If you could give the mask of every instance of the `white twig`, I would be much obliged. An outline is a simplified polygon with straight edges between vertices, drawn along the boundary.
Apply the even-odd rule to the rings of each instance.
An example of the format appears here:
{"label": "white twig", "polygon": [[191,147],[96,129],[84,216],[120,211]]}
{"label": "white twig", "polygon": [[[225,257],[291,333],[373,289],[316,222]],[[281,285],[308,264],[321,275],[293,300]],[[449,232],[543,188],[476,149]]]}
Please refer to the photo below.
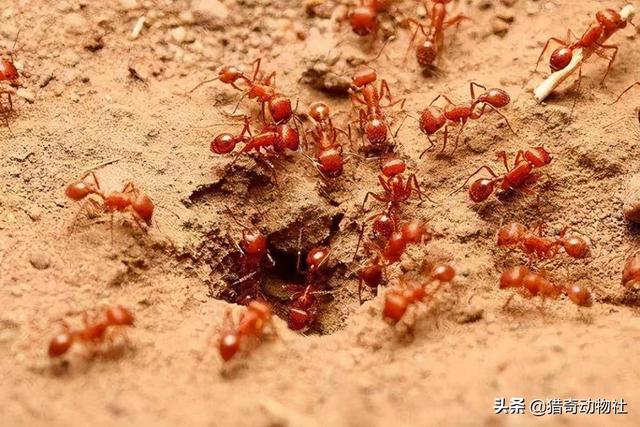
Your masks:
{"label": "white twig", "polygon": [[[584,49],[575,49],[573,52],[573,56],[571,62],[564,68],[549,75],[543,82],[534,89],[534,97],[538,103],[542,102],[551,92],[580,67],[583,62],[590,57],[594,50],[590,50],[585,54]],[[622,8],[620,12],[620,15],[623,20],[629,22],[635,14],[635,8],[629,4]],[[599,45],[600,44],[604,43],[608,37],[598,40]]]}

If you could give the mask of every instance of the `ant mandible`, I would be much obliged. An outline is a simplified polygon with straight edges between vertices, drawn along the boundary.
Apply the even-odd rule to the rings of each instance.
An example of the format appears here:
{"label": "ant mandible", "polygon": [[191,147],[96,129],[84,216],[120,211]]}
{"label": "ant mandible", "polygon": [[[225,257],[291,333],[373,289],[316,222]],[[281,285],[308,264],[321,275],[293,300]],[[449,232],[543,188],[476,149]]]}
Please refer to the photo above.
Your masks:
{"label": "ant mandible", "polygon": [[[354,107],[358,110],[358,121],[363,144],[365,138],[373,148],[388,150],[389,127],[384,110],[393,106],[399,103],[402,110],[406,98],[393,99],[388,84],[385,79],[380,81],[379,90],[375,85],[377,78],[377,74],[375,70],[371,68],[363,68],[354,74],[352,81],[353,87],[349,89],[350,98]],[[382,105],[381,101],[385,99],[388,101],[386,105]],[[366,108],[359,108],[358,104],[365,106]]]}
{"label": "ant mandible", "polygon": [[86,346],[90,346],[94,347],[103,342],[110,336],[108,333],[110,329],[132,326],[134,325],[134,316],[129,310],[121,306],[116,306],[102,310],[90,320],[86,311],[83,313],[84,321],[84,328],[79,330],[72,330],[64,320],[62,324],[64,331],[53,337],[50,341],[48,349],[48,354],[50,358],[56,358],[65,354],[75,342],[81,342]]}
{"label": "ant mandible", "polygon": [[[618,46],[603,44],[607,39],[617,31],[626,27],[628,21],[623,19],[619,13],[612,9],[599,10],[596,14],[596,23],[592,22],[582,36],[578,39],[568,28],[566,40],[562,40],[556,37],[552,37],[548,39],[536,63],[536,70],[541,60],[551,41],[554,41],[562,46],[553,51],[550,57],[549,65],[552,72],[561,70],[568,66],[573,57],[573,53],[575,49],[585,49],[585,58],[594,53],[603,58],[608,60],[608,64],[607,69],[600,83],[604,83],[618,52]],[[606,50],[613,50],[611,57],[608,57],[602,52]],[[575,39],[574,43],[570,43],[571,39]]]}
{"label": "ant mandible", "polygon": [[[149,197],[138,189],[133,182],[126,183],[121,191],[106,194],[102,191],[96,174],[92,171],[89,171],[78,180],[68,185],[65,191],[66,196],[75,201],[84,201],[74,220],[78,218],[79,214],[84,210],[88,211],[90,215],[96,215],[103,212],[110,212],[113,220],[113,214],[116,212],[130,212],[132,217],[137,225],[144,230],[143,223],[147,226],[151,225],[153,213],[155,208],[153,203]],[[95,195],[99,197],[100,201],[86,197],[91,195]]]}
{"label": "ant mandible", "polygon": [[259,301],[252,301],[247,307],[245,312],[242,313],[237,328],[234,324],[231,312],[227,311],[225,315],[225,326],[220,336],[218,346],[220,355],[225,362],[229,360],[240,350],[243,345],[247,345],[251,341],[256,341],[262,338],[267,325],[269,325],[273,334],[277,333],[273,324],[271,307],[267,303]]}
{"label": "ant mandible", "polygon": [[564,248],[565,252],[570,256],[574,258],[585,258],[589,253],[589,244],[586,239],[579,236],[574,236],[567,239],[565,236],[570,227],[564,227],[561,231],[558,238],[554,239],[549,239],[542,237],[542,233],[544,224],[540,223],[530,230],[525,225],[515,222],[507,225],[499,229],[497,235],[497,246],[519,246],[526,253],[536,256],[541,259],[545,259],[552,258],[556,256],[560,247]]}
{"label": "ant mandible", "polygon": [[413,18],[408,18],[406,21],[410,28],[415,25],[415,29],[410,40],[405,57],[411,49],[417,37],[419,30],[425,38],[418,44],[416,51],[416,58],[420,66],[424,68],[432,66],[434,62],[442,51],[444,43],[444,30],[453,26],[458,26],[465,19],[471,19],[461,14],[459,14],[447,20],[446,19],[447,12],[446,5],[452,0],[434,0],[430,9],[425,0],[424,7],[430,20],[429,26]]}
{"label": "ant mandible", "polygon": [[546,166],[551,162],[552,158],[548,152],[542,147],[536,147],[525,151],[519,150],[515,156],[514,167],[509,169],[506,152],[503,151],[498,153],[498,158],[503,160],[506,171],[504,175],[498,175],[489,167],[485,165],[481,167],[470,176],[461,187],[462,189],[470,179],[484,169],[488,171],[492,178],[480,178],[473,182],[469,189],[469,197],[473,202],[478,203],[487,199],[494,193],[496,184],[500,185],[501,190],[505,191],[510,190],[518,190],[526,192],[530,192],[529,187],[536,182],[539,178],[538,168]]}
{"label": "ant mandible", "polygon": [[[467,104],[454,104],[447,96],[442,94],[433,99],[427,108],[423,110],[419,118],[419,126],[421,131],[426,135],[431,146],[421,153],[420,158],[428,151],[436,146],[430,137],[444,126],[444,142],[440,154],[444,152],[447,146],[448,132],[448,123],[460,125],[454,144],[452,155],[457,150],[460,137],[469,119],[476,120],[483,116],[487,108],[494,111],[502,117],[511,131],[515,134],[515,132],[504,114],[498,110],[510,103],[510,97],[503,89],[493,88],[488,90],[485,86],[475,82],[470,82],[470,89],[471,101]],[[441,96],[447,101],[447,105],[444,110],[439,107],[433,105]],[[481,88],[485,91],[476,97],[473,86]],[[479,110],[475,107],[479,106]]]}

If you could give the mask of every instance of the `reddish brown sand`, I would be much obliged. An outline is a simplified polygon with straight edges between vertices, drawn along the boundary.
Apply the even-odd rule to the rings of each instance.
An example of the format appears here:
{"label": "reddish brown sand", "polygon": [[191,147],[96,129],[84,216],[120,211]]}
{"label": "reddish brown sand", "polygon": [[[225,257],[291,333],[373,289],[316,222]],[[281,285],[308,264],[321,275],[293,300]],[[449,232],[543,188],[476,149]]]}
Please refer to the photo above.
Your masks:
{"label": "reddish brown sand", "polygon": [[[624,88],[639,78],[640,52],[636,30],[631,26],[610,38],[621,50],[604,87],[599,85],[606,64],[595,57],[585,68],[579,93],[570,81],[543,105],[536,105],[530,91],[548,72],[531,73],[543,43],[550,36],[563,37],[568,26],[580,34],[605,2],[459,1],[452,5],[474,19],[447,33],[447,48],[436,73],[421,74],[412,58],[401,65],[409,34],[403,29],[374,66],[413,116],[441,91],[465,101],[470,80],[507,90],[513,101],[503,111],[518,134],[513,136],[495,113],[469,125],[456,156],[418,156],[428,143],[409,117],[398,135],[397,153],[405,158],[435,204],[413,202],[403,209],[403,218],[425,218],[442,237],[425,246],[412,248],[401,266],[409,271],[423,257],[450,262],[458,270],[457,297],[451,292],[409,317],[413,332],[403,322],[394,328],[381,318],[381,297],[358,306],[353,255],[364,194],[377,188],[377,161],[350,160],[342,177],[326,185],[298,152],[277,162],[278,183],[274,186],[268,172],[244,157],[231,170],[229,156],[212,156],[207,143],[217,131],[240,129],[220,112],[234,107],[239,95],[216,81],[187,96],[186,91],[213,74],[222,63],[248,63],[261,56],[267,70],[276,70],[279,89],[299,99],[301,112],[314,100],[328,101],[343,124],[350,112],[349,99],[313,89],[319,71],[331,69],[325,84],[339,86],[359,62],[374,56],[381,44],[355,38],[347,27],[322,16],[336,4],[316,1],[319,16],[309,17],[302,2],[279,0],[224,1],[224,9],[213,0],[49,1],[11,0],[0,7],[0,47],[6,52],[21,29],[14,60],[26,77],[8,128],[0,125],[0,376],[0,425],[250,425],[254,426],[485,425],[640,425],[640,378],[638,296],[620,286],[623,259],[640,246],[639,231],[623,221],[622,200],[628,178],[640,167],[637,111],[640,91],[629,92],[619,104],[609,105]],[[225,236],[239,237],[241,230],[224,211],[224,205],[269,233],[273,249],[294,256],[298,229],[305,226],[305,249],[320,243],[330,244],[333,296],[315,333],[304,336],[291,332],[277,319],[278,336],[224,367],[210,338],[220,327],[228,303],[211,298],[224,287],[218,262],[230,249]],[[553,234],[568,224],[593,239],[592,257],[573,262],[561,257],[545,266],[558,278],[590,287],[596,299],[592,308],[579,309],[564,298],[544,303],[516,297],[507,309],[501,308],[509,294],[496,288],[500,270],[523,259],[495,248],[494,235],[500,224],[515,220],[528,224],[544,220]],[[493,154],[502,149],[511,152],[542,144],[554,155],[539,198],[517,194],[473,205],[464,191],[450,195],[482,163],[501,169]],[[80,218],[72,234],[67,229],[79,207],[65,198],[64,187],[86,170],[107,163],[96,170],[104,187],[113,191],[132,179],[156,202],[156,225],[145,235],[123,216],[117,216],[112,245],[108,215],[95,219]],[[118,342],[92,358],[78,346],[61,362],[51,363],[45,350],[61,319],[79,327],[83,310],[122,303],[136,313],[136,327],[128,333],[129,346]],[[626,399],[628,416],[566,416],[493,415],[494,397]],[[146,16],[146,24],[135,41],[128,36],[140,16]],[[401,10],[415,15],[415,4],[406,0]],[[254,104],[245,102],[242,110],[255,114]],[[336,19],[346,11],[342,6],[333,11]],[[262,221],[248,202],[262,211]]]}

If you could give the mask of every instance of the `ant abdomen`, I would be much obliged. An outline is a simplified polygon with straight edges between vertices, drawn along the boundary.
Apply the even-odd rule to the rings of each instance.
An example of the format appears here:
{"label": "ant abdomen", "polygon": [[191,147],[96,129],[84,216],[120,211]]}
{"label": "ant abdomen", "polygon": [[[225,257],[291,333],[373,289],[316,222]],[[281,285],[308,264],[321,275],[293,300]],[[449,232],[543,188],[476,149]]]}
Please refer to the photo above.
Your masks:
{"label": "ant abdomen", "polygon": [[289,98],[283,95],[276,95],[268,101],[269,111],[275,123],[280,123],[288,121],[291,117],[293,113],[291,102]]}
{"label": "ant abdomen", "polygon": [[325,175],[332,178],[336,177],[342,174],[343,170],[343,161],[341,149],[334,148],[330,148],[320,152],[317,157],[319,164],[320,171]]}
{"label": "ant abdomen", "polygon": [[473,182],[469,189],[469,195],[472,201],[476,203],[481,202],[489,198],[494,191],[495,187],[495,184],[493,180],[485,178],[481,178]]}
{"label": "ant abdomen", "polygon": [[52,338],[49,344],[48,351],[49,357],[57,357],[61,356],[67,352],[71,346],[73,342],[73,337],[69,332],[64,332],[59,334]]}
{"label": "ant abdomen", "polygon": [[4,80],[8,80],[10,81],[19,79],[19,74],[14,64],[10,61],[6,60],[2,60],[0,63],[0,81]]}
{"label": "ant abdomen", "polygon": [[377,11],[373,8],[369,6],[359,6],[352,10],[349,17],[352,29],[358,36],[366,36],[372,33],[376,29],[377,23]]}
{"label": "ant abdomen", "polygon": [[572,59],[573,50],[569,48],[565,47],[560,47],[553,51],[550,58],[550,69],[554,72],[564,69],[568,66]]}
{"label": "ant abdomen", "polygon": [[435,133],[445,125],[447,119],[439,107],[430,106],[425,108],[421,114],[419,121],[419,125],[422,132],[428,135]]}
{"label": "ant abdomen", "polygon": [[388,132],[386,124],[382,121],[376,118],[375,118],[365,123],[365,133],[368,141],[373,145],[380,145],[384,144],[387,140],[387,134]]}
{"label": "ant abdomen", "polygon": [[150,198],[144,194],[140,194],[135,198],[131,204],[133,209],[148,226],[149,224],[150,226],[154,210],[154,205]]}
{"label": "ant abdomen", "polygon": [[479,96],[477,100],[479,102],[484,102],[491,105],[496,108],[502,108],[510,103],[510,97],[507,92],[501,89],[497,88],[492,88],[485,93]]}
{"label": "ant abdomen", "polygon": [[497,246],[509,246],[517,244],[521,241],[527,232],[527,228],[524,224],[514,222],[507,225],[498,230],[497,237]]}
{"label": "ant abdomen", "polygon": [[237,143],[237,138],[232,135],[227,133],[222,134],[218,135],[211,141],[210,148],[213,153],[218,154],[227,154],[233,151]]}
{"label": "ant abdomen", "polygon": [[500,278],[500,289],[511,288],[518,288],[522,286],[524,278],[529,274],[529,269],[524,266],[515,266],[507,269],[503,272]]}
{"label": "ant abdomen", "polygon": [[426,40],[421,44],[417,46],[416,53],[416,58],[419,65],[423,67],[426,67],[433,64],[437,57],[437,49],[434,43],[430,40]]}

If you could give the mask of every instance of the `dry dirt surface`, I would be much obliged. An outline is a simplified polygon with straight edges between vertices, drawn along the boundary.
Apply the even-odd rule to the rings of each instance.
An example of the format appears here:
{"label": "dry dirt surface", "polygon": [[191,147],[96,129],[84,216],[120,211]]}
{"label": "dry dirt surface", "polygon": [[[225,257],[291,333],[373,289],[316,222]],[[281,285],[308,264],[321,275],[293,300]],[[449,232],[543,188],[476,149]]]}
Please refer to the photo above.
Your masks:
{"label": "dry dirt surface", "polygon": [[[0,122],[0,425],[104,425],[399,426],[640,425],[640,322],[637,295],[619,285],[624,259],[640,247],[639,229],[623,220],[622,205],[628,178],[639,171],[638,89],[610,106],[620,92],[640,77],[639,33],[631,25],[609,39],[621,48],[604,86],[599,85],[607,63],[595,57],[583,68],[580,88],[571,79],[542,105],[535,104],[531,91],[547,75],[546,57],[537,74],[532,69],[547,37],[563,37],[568,27],[580,35],[600,8],[620,8],[619,2],[580,1],[454,0],[448,7],[473,19],[446,33],[445,49],[436,69],[422,73],[412,56],[402,64],[410,33],[398,25],[401,15],[419,16],[419,2],[397,1],[376,39],[356,37],[345,20],[347,1],[225,0],[5,0],[0,8],[0,53],[12,53],[23,78],[8,125]],[[358,305],[356,270],[363,257],[352,262],[360,223],[379,209],[373,200],[362,213],[360,207],[367,191],[378,191],[379,162],[352,156],[341,177],[325,182],[299,151],[276,160],[277,179],[247,155],[231,166],[231,155],[213,156],[208,142],[221,131],[237,132],[242,126],[226,115],[237,103],[240,93],[216,81],[188,93],[198,82],[213,77],[222,64],[249,64],[260,56],[266,71],[277,71],[277,88],[298,101],[301,113],[314,101],[327,101],[341,125],[354,116],[345,89],[355,68],[376,55],[389,31],[397,36],[372,65],[397,97],[407,97],[404,110],[409,113],[396,138],[395,153],[406,160],[432,202],[413,199],[402,208],[402,217],[426,219],[440,237],[424,245],[413,245],[390,276],[414,269],[421,259],[445,260],[458,271],[454,288],[394,326],[382,318],[382,295]],[[280,264],[269,276],[271,288],[296,278],[293,269],[299,229],[304,229],[303,252],[318,244],[330,245],[330,292],[317,325],[304,335],[290,331],[282,319],[276,319],[277,336],[223,364],[214,343],[228,307],[237,315],[244,309],[221,300],[230,266],[222,262],[243,230],[224,209],[227,205],[241,223],[252,223],[266,233]],[[503,309],[510,292],[498,289],[499,272],[526,259],[495,247],[495,230],[508,221],[547,222],[550,235],[568,225],[593,240],[592,256],[580,261],[561,256],[543,266],[556,276],[589,287],[595,296],[592,308],[578,308],[564,297],[541,305],[540,300],[516,297]],[[517,134],[513,134],[495,113],[469,124],[455,156],[419,155],[428,145],[414,118],[439,92],[466,101],[470,80],[507,90],[512,102],[502,110]],[[513,152],[542,144],[553,155],[539,197],[514,193],[473,205],[464,191],[451,194],[483,163],[501,170],[496,151]],[[155,224],[143,233],[127,215],[116,215],[113,228],[107,215],[73,221],[79,206],[65,197],[65,186],[92,168],[110,192],[133,180],[156,203]],[[49,359],[46,347],[63,320],[78,328],[85,310],[122,304],[136,314],[135,329],[92,356],[79,344],[60,360]],[[494,398],[517,396],[532,399],[625,399],[628,415],[494,415]],[[242,101],[239,110],[256,115],[255,101]],[[137,38],[130,35],[142,16],[145,20]],[[393,130],[399,126],[403,114],[392,114]],[[280,315],[287,304],[275,302]]]}

